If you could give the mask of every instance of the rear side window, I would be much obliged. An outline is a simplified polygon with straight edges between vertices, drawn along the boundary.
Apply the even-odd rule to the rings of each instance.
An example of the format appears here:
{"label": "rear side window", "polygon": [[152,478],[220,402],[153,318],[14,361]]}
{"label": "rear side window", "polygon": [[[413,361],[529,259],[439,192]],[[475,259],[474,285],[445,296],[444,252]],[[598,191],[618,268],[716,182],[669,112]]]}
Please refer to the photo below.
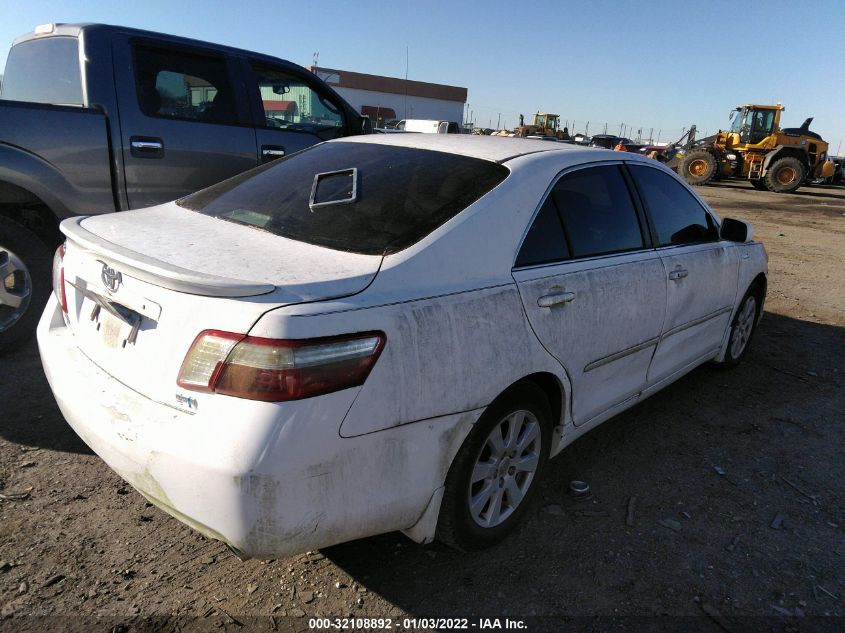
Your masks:
{"label": "rear side window", "polygon": [[539,265],[568,259],[570,255],[562,225],[557,210],[551,198],[547,198],[534,220],[523,242],[515,263],[516,267]]}
{"label": "rear side window", "polygon": [[83,95],[77,38],[56,36],[22,42],[12,47],[8,56],[0,94],[3,99],[61,105],[83,105]]}
{"label": "rear side window", "polygon": [[[367,143],[331,142],[317,145],[230,179],[177,201],[180,206],[229,221],[254,226],[284,237],[337,250],[374,255],[395,253],[415,243],[453,217],[504,180],[510,171],[495,162],[440,152]],[[353,183],[346,180],[354,178],[355,196],[351,195]],[[339,188],[343,196],[331,188],[336,184]]]}
{"label": "rear side window", "polygon": [[619,166],[611,165],[583,169],[564,176],[554,188],[551,195],[561,215],[568,239],[572,257],[577,258],[607,254],[643,248],[643,239],[637,214]]}
{"label": "rear side window", "polygon": [[693,195],[672,177],[652,168],[636,165],[629,165],[647,208],[657,236],[658,246],[679,245],[715,241],[719,239],[718,228],[712,217],[693,196]]}
{"label": "rear side window", "polygon": [[222,124],[234,124],[238,122],[236,100],[230,84],[225,59],[187,54],[137,45],[135,49],[135,80],[139,106],[142,112],[148,116],[198,121]]}

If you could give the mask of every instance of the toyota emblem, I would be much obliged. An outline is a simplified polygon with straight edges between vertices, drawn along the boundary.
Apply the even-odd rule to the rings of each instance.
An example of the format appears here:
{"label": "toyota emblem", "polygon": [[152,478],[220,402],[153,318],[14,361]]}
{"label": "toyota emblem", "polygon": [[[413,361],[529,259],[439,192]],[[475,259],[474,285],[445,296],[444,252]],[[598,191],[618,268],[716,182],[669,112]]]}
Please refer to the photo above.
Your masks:
{"label": "toyota emblem", "polygon": [[113,293],[116,292],[122,282],[122,276],[120,272],[112,268],[106,262],[101,262],[103,265],[101,273],[101,279],[105,287],[108,291]]}

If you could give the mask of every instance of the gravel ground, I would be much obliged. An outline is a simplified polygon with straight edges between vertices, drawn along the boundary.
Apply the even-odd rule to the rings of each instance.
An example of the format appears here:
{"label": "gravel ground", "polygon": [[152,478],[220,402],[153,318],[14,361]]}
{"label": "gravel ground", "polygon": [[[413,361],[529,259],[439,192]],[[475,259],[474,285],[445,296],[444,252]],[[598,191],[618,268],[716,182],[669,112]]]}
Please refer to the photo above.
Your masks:
{"label": "gravel ground", "polygon": [[[707,365],[575,442],[550,464],[535,507],[519,530],[495,549],[466,555],[437,544],[423,548],[394,533],[281,560],[239,562],[218,542],[207,540],[153,507],[94,456],[64,422],[49,392],[34,343],[0,361],[0,631],[79,630],[115,631],[308,630],[310,616],[389,618],[401,630],[405,618],[461,616],[476,630],[489,618],[522,619],[529,630],[641,630],[658,627],[711,631],[770,630],[845,630],[845,232],[845,188],[806,187],[793,196],[757,192],[744,183],[723,183],[700,190],[720,215],[750,220],[770,253],[770,283],[765,315],[746,363],[729,373]],[[576,501],[565,492],[574,477],[591,483],[592,498]]]}

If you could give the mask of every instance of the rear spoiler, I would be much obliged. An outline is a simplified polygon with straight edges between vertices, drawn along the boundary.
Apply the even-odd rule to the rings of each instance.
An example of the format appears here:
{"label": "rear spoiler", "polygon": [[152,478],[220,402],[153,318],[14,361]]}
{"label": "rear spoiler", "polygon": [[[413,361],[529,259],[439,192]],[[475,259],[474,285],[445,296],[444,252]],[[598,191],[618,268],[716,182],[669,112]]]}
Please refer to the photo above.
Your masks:
{"label": "rear spoiler", "polygon": [[267,294],[272,292],[277,288],[271,284],[265,284],[207,274],[186,269],[141,254],[108,241],[82,227],[81,222],[89,216],[76,216],[64,220],[60,225],[60,230],[70,241],[94,255],[99,259],[113,267],[117,267],[129,275],[154,285],[189,294],[216,297],[243,297]]}

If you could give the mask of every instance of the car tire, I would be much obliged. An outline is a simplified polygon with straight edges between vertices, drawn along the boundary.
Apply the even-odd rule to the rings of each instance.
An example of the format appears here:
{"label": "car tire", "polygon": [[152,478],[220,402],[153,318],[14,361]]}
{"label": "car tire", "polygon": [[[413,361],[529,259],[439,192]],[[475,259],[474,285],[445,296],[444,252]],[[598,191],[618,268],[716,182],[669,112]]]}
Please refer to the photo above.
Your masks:
{"label": "car tire", "polygon": [[727,369],[735,367],[740,364],[747,354],[760,317],[760,312],[762,308],[763,296],[759,284],[755,283],[746,292],[737,309],[732,322],[724,361],[719,365]]}
{"label": "car tire", "polygon": [[47,246],[33,233],[21,225],[5,217],[0,217],[0,353],[11,350],[29,340],[35,330],[43,308],[50,294],[52,255]]}
{"label": "car tire", "polygon": [[798,158],[788,156],[775,160],[768,169],[764,181],[768,190],[772,192],[781,193],[790,193],[796,191],[802,184],[806,176],[806,169],[804,165]]}
{"label": "car tire", "polygon": [[548,459],[552,433],[551,409],[545,393],[533,383],[521,382],[510,389],[487,408],[473,428],[454,460],[448,473],[436,531],[437,539],[458,549],[469,550],[483,549],[498,542],[514,529],[528,509]]}
{"label": "car tire", "polygon": [[715,155],[711,152],[707,150],[693,150],[684,154],[681,160],[679,168],[679,173],[687,183],[697,186],[707,184],[716,178],[719,167],[719,163]]}

